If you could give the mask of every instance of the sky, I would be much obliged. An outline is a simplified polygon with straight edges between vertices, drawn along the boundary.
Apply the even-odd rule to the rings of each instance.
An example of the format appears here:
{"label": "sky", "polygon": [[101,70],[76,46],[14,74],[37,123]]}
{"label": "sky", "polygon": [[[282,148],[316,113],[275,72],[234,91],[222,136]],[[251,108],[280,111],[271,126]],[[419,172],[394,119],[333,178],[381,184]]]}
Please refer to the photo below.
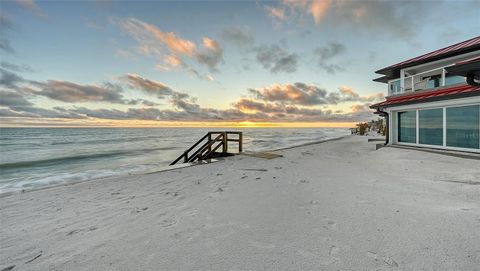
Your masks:
{"label": "sky", "polygon": [[387,85],[371,81],[377,77],[375,70],[479,35],[480,15],[478,11],[479,1],[354,1],[336,0],[229,1],[71,1],[0,0],[0,126],[7,126],[214,126],[349,127],[355,123],[376,118],[367,106],[383,100]]}

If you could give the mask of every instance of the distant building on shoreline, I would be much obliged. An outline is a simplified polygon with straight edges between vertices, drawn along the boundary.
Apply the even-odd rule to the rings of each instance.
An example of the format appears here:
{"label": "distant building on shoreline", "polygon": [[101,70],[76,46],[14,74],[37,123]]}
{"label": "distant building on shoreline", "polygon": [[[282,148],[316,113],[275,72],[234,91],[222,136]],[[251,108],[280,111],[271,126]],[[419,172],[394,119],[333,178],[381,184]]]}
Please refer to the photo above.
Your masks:
{"label": "distant building on shoreline", "polygon": [[463,151],[480,152],[480,36],[389,66],[375,72],[384,76],[373,80],[375,81],[388,84],[388,93],[385,101],[369,106],[379,114],[387,119],[387,133],[386,144],[393,144]]}

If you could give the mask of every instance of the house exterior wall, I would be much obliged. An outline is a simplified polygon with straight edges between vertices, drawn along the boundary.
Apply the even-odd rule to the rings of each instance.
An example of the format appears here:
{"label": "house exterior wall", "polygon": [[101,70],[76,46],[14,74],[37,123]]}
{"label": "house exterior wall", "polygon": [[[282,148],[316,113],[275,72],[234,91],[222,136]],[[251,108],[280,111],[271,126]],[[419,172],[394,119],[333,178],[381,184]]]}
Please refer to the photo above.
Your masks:
{"label": "house exterior wall", "polygon": [[[389,144],[394,144],[441,149],[465,151],[480,153],[480,139],[478,135],[477,136],[479,148],[472,148],[452,147],[447,144],[447,115],[446,113],[448,108],[454,108],[464,106],[478,106],[480,111],[480,96],[474,97],[462,98],[431,102],[421,103],[408,105],[396,106],[390,107],[384,110],[389,114]],[[441,145],[421,144],[419,138],[419,110],[434,109],[443,110],[443,123],[442,127],[443,137],[443,141]],[[412,143],[399,142],[398,137],[399,133],[398,128],[398,112],[416,111],[416,124],[415,128],[416,142]],[[475,128],[480,126],[480,121]],[[480,120],[480,113],[478,119]]]}

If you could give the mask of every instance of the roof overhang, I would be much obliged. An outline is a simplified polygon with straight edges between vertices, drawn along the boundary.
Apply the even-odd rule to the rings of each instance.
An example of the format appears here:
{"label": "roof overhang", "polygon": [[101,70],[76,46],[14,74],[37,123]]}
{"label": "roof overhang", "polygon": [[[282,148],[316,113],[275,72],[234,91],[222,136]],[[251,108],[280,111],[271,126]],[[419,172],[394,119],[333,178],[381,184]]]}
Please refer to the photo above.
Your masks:
{"label": "roof overhang", "polygon": [[480,76],[480,57],[476,57],[476,58],[471,59],[457,63],[455,65],[445,68],[448,73],[454,75],[462,76],[467,77],[467,76],[472,74],[476,76]]}
{"label": "roof overhang", "polygon": [[474,38],[437,50],[402,62],[386,67],[376,71],[375,73],[384,75],[392,77],[398,77],[400,70],[406,68],[419,65],[430,62],[471,52],[478,50],[480,50],[480,36]]}
{"label": "roof overhang", "polygon": [[383,83],[388,83],[388,81],[392,78],[388,76],[384,76],[377,78],[372,81]]}

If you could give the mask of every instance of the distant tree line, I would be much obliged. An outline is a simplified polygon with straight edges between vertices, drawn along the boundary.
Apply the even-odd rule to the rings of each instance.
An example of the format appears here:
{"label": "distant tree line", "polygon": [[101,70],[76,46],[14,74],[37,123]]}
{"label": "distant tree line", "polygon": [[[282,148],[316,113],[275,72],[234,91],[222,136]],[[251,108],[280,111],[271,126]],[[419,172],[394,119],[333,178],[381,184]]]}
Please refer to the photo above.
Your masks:
{"label": "distant tree line", "polygon": [[355,127],[356,128],[351,128],[351,130],[352,134],[359,135],[368,135],[374,132],[384,136],[386,135],[386,128],[384,119],[379,119],[377,120],[373,120],[369,122],[365,122],[357,123]]}

